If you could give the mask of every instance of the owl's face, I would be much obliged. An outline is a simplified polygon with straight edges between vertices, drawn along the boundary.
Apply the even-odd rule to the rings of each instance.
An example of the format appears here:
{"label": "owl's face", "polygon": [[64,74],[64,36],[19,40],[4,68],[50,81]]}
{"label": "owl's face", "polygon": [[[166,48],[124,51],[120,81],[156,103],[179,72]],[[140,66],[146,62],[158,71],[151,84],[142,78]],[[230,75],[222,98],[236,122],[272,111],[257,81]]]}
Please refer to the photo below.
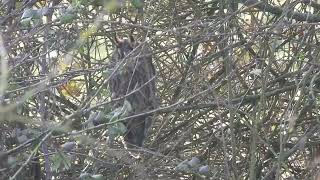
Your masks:
{"label": "owl's face", "polygon": [[123,58],[127,57],[134,48],[134,44],[133,39],[129,38],[131,39],[122,39],[116,38],[116,51],[119,59],[123,59]]}

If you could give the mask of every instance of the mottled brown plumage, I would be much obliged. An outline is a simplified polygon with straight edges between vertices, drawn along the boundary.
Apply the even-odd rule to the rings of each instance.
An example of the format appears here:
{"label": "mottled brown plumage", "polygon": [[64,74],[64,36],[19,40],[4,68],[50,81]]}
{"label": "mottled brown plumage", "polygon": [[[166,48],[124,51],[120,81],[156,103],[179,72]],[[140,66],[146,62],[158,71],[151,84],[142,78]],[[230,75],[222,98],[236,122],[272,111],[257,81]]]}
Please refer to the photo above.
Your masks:
{"label": "mottled brown plumage", "polygon": [[[112,95],[112,99],[126,97],[112,105],[116,108],[123,105],[124,100],[127,100],[132,105],[132,111],[128,116],[137,114],[151,110],[157,107],[155,79],[155,70],[152,61],[151,51],[147,44],[141,44],[133,41],[133,37],[129,39],[116,39],[116,48],[111,58],[111,63],[113,67],[118,68],[111,78],[109,85]],[[127,144],[135,145],[141,147],[145,138],[152,121],[152,117],[148,116],[139,116],[141,117],[132,118],[125,122],[127,129],[124,139]]]}

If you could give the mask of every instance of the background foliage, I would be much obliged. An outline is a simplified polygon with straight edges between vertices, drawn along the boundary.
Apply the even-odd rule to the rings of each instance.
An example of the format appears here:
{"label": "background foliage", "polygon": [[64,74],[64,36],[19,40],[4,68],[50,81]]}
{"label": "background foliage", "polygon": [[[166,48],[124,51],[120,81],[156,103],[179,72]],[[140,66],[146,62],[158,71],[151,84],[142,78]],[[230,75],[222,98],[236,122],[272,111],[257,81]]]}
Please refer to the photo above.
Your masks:
{"label": "background foliage", "polygon": [[[275,179],[317,179],[320,155],[319,137],[319,97],[320,87],[319,40],[320,4],[312,0],[261,1],[257,0],[118,0],[74,0],[65,1],[57,0],[45,1],[27,0],[21,1],[3,0],[0,4],[0,63],[0,179],[84,179]],[[160,108],[144,114],[154,114],[154,122],[144,147],[130,152],[141,155],[139,159],[132,157],[121,143],[121,136],[125,130],[121,123],[126,117],[126,111],[130,110],[130,103],[117,110],[110,109],[111,102],[107,82],[112,73],[108,60],[113,49],[112,40],[116,34],[121,37],[132,34],[140,41],[149,45],[153,51],[153,58],[157,71],[157,91],[161,104]],[[110,137],[115,137],[115,146],[109,146]],[[96,120],[103,124],[94,127]]]}

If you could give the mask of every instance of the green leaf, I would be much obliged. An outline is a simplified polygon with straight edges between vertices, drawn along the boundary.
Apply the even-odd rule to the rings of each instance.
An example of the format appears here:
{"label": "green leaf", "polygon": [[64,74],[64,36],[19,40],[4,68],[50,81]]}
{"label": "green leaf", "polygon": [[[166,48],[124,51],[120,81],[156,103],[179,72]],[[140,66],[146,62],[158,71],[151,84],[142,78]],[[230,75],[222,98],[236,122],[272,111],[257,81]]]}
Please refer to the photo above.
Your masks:
{"label": "green leaf", "polygon": [[7,160],[8,165],[11,167],[15,167],[16,166],[18,161],[17,160],[15,157],[11,156],[9,156]]}
{"label": "green leaf", "polygon": [[75,5],[69,5],[67,9],[66,10],[66,14],[76,14],[78,9],[79,9],[79,7],[76,3]]}
{"label": "green leaf", "polygon": [[93,3],[87,0],[78,0],[77,4],[83,5],[86,6],[91,5],[89,4]]}
{"label": "green leaf", "polygon": [[305,53],[301,52],[297,54],[298,60],[302,61],[305,60],[306,56]]}
{"label": "green leaf", "polygon": [[122,113],[122,108],[120,107],[118,108],[117,108],[113,111],[107,116],[106,116],[109,120],[110,118],[109,122],[113,122],[117,120],[118,118]]}
{"label": "green leaf", "polygon": [[117,126],[120,134],[123,135],[127,130],[126,125],[125,127],[124,123],[120,122],[116,124],[118,125]]}
{"label": "green leaf", "polygon": [[18,106],[17,104],[16,110],[17,114],[22,115],[24,109],[24,105],[23,104],[19,104]]}
{"label": "green leaf", "polygon": [[190,171],[190,168],[188,164],[187,165],[188,160],[184,160],[184,161],[178,164],[175,168],[175,170],[179,171],[186,172]]}
{"label": "green leaf", "polygon": [[61,169],[67,170],[71,168],[71,161],[69,157],[65,154],[61,152],[56,153],[53,157],[52,155],[51,160],[53,164],[53,166],[52,167],[54,171],[58,171],[58,169],[63,168]]}
{"label": "green leaf", "polygon": [[77,142],[82,145],[93,145],[93,144],[95,141],[95,139],[90,137],[89,135],[80,135],[76,137]]}
{"label": "green leaf", "polygon": [[92,175],[92,174],[85,172],[83,173],[81,173],[79,177],[79,179],[84,180],[101,180],[106,179],[102,176],[104,175],[98,174]]}
{"label": "green leaf", "polygon": [[125,100],[124,103],[123,107],[124,109],[123,113],[127,113],[126,114],[132,111],[132,107],[129,101]]}
{"label": "green leaf", "polygon": [[109,119],[109,122],[113,122],[117,120],[121,117],[125,117],[132,111],[132,107],[129,101],[125,100],[123,106],[121,107],[119,107],[112,111],[112,112],[105,116],[106,119]]}
{"label": "green leaf", "polygon": [[142,0],[132,0],[131,2],[134,7],[138,9],[139,8],[143,7],[143,3]]}
{"label": "green leaf", "polygon": [[81,173],[79,177],[79,179],[84,180],[92,178],[91,177],[91,175],[89,173],[85,172],[83,173]]}
{"label": "green leaf", "polygon": [[91,179],[98,180],[103,180],[104,179],[103,175],[99,174],[94,175],[90,176],[93,178]]}
{"label": "green leaf", "polygon": [[30,18],[37,19],[41,18],[42,14],[42,9],[37,10],[31,9],[25,9],[21,17],[21,19]]}
{"label": "green leaf", "polygon": [[116,0],[105,0],[103,4],[105,10],[110,12],[114,12],[117,11],[118,7],[119,9],[118,1]]}
{"label": "green leaf", "polygon": [[76,14],[72,14],[66,13],[67,14],[63,14],[60,19],[60,22],[64,24],[70,23],[76,18]]}
{"label": "green leaf", "polygon": [[30,16],[29,18],[25,18],[20,21],[20,22],[23,27],[27,27],[30,26],[32,18]]}
{"label": "green leaf", "polygon": [[110,126],[109,126],[108,130],[108,134],[113,137],[120,136],[118,135],[123,135],[126,131],[127,129],[125,125],[121,122],[117,122],[119,123],[114,124]]}

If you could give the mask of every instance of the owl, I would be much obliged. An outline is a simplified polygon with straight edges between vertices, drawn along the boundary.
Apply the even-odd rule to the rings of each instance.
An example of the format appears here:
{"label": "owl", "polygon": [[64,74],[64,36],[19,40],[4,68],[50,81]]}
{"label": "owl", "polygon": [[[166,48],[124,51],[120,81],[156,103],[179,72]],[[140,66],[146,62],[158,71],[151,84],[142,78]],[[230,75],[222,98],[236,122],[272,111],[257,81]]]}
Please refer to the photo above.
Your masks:
{"label": "owl", "polygon": [[[123,38],[125,39],[116,38],[115,41],[116,46],[110,60],[111,65],[114,71],[111,76],[109,83],[109,87],[112,95],[111,99],[118,99],[113,105],[114,109],[122,106],[125,101],[129,102],[131,106],[131,110],[128,115],[128,117],[133,115],[138,114],[152,110],[158,107],[158,102],[156,96],[156,86],[155,82],[156,72],[152,60],[152,52],[148,44],[136,42],[132,36],[129,38]],[[152,123],[152,118],[150,114],[142,116],[130,118],[124,122],[127,130],[124,136],[124,140],[127,146],[136,146],[141,147]]]}

